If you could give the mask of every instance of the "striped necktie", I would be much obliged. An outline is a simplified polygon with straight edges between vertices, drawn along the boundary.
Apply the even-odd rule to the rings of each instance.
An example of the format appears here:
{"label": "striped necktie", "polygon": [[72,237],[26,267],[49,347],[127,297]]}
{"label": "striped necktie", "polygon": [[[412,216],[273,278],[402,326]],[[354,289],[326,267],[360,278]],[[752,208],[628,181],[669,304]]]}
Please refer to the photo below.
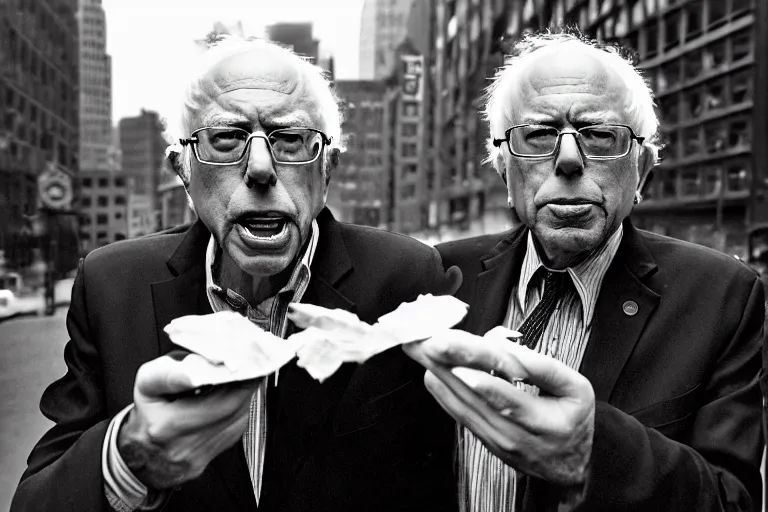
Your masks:
{"label": "striped necktie", "polygon": [[518,330],[523,334],[522,344],[530,348],[534,348],[545,329],[549,319],[554,310],[565,291],[566,285],[567,272],[554,272],[543,269],[546,272],[544,280],[544,292],[542,298],[533,311],[526,319]]}

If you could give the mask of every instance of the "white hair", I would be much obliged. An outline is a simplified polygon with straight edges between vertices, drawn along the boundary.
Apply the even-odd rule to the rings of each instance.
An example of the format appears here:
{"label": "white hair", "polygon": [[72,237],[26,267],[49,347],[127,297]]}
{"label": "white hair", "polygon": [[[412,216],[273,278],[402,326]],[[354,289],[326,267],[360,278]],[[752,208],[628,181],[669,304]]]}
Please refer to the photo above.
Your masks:
{"label": "white hair", "polygon": [[536,59],[543,59],[555,52],[571,48],[577,48],[595,57],[617,73],[626,86],[628,92],[624,108],[629,117],[629,124],[638,136],[645,138],[644,144],[653,152],[654,160],[658,159],[658,152],[660,148],[658,135],[659,121],[654,108],[654,95],[648,83],[631,61],[624,57],[617,46],[606,45],[571,32],[555,33],[544,32],[528,34],[514,44],[502,67],[497,70],[491,84],[486,88],[483,117],[489,123],[489,136],[487,140],[488,156],[484,163],[491,163],[499,174],[503,175],[504,171],[501,148],[493,146],[493,140],[503,138],[505,130],[511,126],[514,104],[510,99],[510,94],[518,86],[517,78],[525,67]]}
{"label": "white hair", "polygon": [[214,93],[209,84],[209,74],[218,65],[229,58],[244,53],[256,50],[273,54],[281,60],[293,63],[305,81],[307,90],[312,91],[317,99],[320,116],[323,121],[322,129],[331,140],[331,145],[324,152],[323,172],[326,173],[330,154],[333,149],[343,150],[341,136],[341,113],[338,101],[324,70],[289,49],[267,40],[258,38],[247,38],[237,35],[222,35],[207,44],[206,49],[197,58],[185,86],[181,103],[177,109],[175,120],[166,118],[166,129],[165,136],[172,145],[171,150],[180,152],[178,164],[175,169],[183,181],[188,185],[193,155],[189,145],[183,147],[177,146],[179,139],[187,138],[197,126],[193,126],[197,113],[215,100]]}

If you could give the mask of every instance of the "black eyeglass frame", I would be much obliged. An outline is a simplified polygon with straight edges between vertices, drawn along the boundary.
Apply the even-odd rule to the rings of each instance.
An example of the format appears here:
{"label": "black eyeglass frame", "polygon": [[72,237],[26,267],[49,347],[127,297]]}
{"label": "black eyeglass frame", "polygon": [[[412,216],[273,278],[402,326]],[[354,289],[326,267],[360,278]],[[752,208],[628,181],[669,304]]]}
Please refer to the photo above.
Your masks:
{"label": "black eyeglass frame", "polygon": [[[250,150],[250,144],[252,139],[257,138],[261,138],[265,140],[272,159],[275,164],[284,165],[307,165],[315,162],[323,153],[326,147],[330,145],[332,141],[332,137],[328,137],[324,132],[313,128],[303,127],[288,127],[275,129],[267,133],[263,131],[249,132],[243,128],[228,126],[210,126],[199,128],[191,133],[188,139],[179,139],[180,144],[183,146],[191,145],[194,154],[199,163],[206,165],[223,166],[228,166],[241,164]],[[202,159],[199,155],[197,149],[197,145],[200,141],[196,134],[207,129],[239,130],[250,134],[245,142],[243,151],[239,158],[232,162],[212,162]],[[320,134],[323,146],[316,156],[311,160],[303,162],[291,162],[278,160],[275,156],[273,148],[269,140],[269,136],[276,132],[294,130],[300,130],[298,129],[311,131]]]}
{"label": "black eyeglass frame", "polygon": [[505,138],[499,139],[493,139],[493,145],[498,148],[505,142],[508,149],[511,155],[521,158],[533,159],[548,158],[553,156],[558,153],[563,134],[573,134],[575,138],[580,151],[586,159],[597,160],[612,160],[625,157],[631,150],[632,146],[631,141],[627,149],[622,155],[606,156],[597,156],[587,155],[581,147],[578,136],[582,130],[598,128],[604,126],[613,126],[627,128],[631,135],[630,141],[635,140],[641,145],[645,142],[645,137],[638,136],[630,126],[622,124],[606,123],[605,124],[591,125],[575,130],[571,129],[565,130],[558,130],[557,141],[552,151],[546,154],[534,155],[521,154],[514,151],[511,146],[510,141],[510,134],[514,129],[529,126],[545,126],[548,128],[554,128],[550,126],[531,124],[522,124],[513,126],[509,128],[504,132]]}

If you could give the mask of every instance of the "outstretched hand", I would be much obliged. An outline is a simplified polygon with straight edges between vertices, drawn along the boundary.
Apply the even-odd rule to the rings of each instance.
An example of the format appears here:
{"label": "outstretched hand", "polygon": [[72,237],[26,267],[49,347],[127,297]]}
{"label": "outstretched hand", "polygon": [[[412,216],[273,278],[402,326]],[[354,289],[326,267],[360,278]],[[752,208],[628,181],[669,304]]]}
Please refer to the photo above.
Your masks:
{"label": "outstretched hand", "polygon": [[[118,433],[118,450],[128,466],[140,481],[152,489],[164,489],[174,487],[199,476],[214,457],[240,440],[247,426],[251,398],[260,381],[256,380],[216,387],[206,395],[176,399],[175,395],[188,391],[193,387],[180,361],[166,355],[144,364],[138,371],[134,388],[134,406]],[[201,357],[193,354],[186,357]]]}
{"label": "outstretched hand", "polygon": [[[565,487],[583,485],[586,480],[593,442],[595,403],[594,391],[586,378],[566,365],[548,356],[540,354],[507,339],[498,327],[484,338],[457,330],[447,330],[426,341],[403,346],[405,352],[426,368],[425,386],[448,413],[477,436],[491,452],[516,470]],[[536,386],[543,392],[538,396],[527,393],[515,384],[522,381]]]}

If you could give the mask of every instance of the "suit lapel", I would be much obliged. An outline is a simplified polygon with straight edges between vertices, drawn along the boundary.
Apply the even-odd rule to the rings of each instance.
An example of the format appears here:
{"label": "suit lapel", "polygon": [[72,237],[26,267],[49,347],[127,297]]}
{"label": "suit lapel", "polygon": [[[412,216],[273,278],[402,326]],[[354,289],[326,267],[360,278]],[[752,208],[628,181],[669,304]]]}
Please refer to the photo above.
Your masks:
{"label": "suit lapel", "polygon": [[471,301],[472,306],[469,311],[463,329],[474,334],[482,335],[492,328],[503,323],[508,307],[511,291],[519,274],[525,254],[527,229],[522,227],[511,232],[498,243],[481,261],[484,270],[477,275],[475,286],[474,297]]}
{"label": "suit lapel", "polygon": [[582,361],[580,372],[588,378],[592,384],[597,400],[608,402],[619,376],[635,346],[646,324],[658,305],[660,296],[646,286],[641,280],[656,270],[655,262],[641,236],[628,220],[624,224],[624,233],[621,245],[603,280],[595,310],[591,334]]}
{"label": "suit lapel", "polygon": [[210,234],[199,219],[188,231],[177,249],[167,262],[168,268],[175,277],[171,279],[151,284],[157,333],[159,342],[158,350],[160,355],[179,348],[171,342],[168,336],[163,329],[172,320],[186,315],[211,313],[212,311],[208,302],[205,287],[205,251],[209,240]]}
{"label": "suit lapel", "polygon": [[[268,439],[263,486],[265,509],[280,509],[280,503],[290,495],[290,490],[315,451],[316,444],[328,430],[333,411],[342,397],[357,366],[353,364],[345,364],[331,377],[322,383],[316,381],[294,362],[280,370],[277,388],[270,387],[268,399]],[[340,309],[355,312],[355,303],[345,296],[339,288],[345,276],[352,272],[352,264],[342,238],[339,225],[328,212],[324,210],[318,218],[320,237],[311,268],[312,276],[302,302],[318,305],[331,309]]]}

